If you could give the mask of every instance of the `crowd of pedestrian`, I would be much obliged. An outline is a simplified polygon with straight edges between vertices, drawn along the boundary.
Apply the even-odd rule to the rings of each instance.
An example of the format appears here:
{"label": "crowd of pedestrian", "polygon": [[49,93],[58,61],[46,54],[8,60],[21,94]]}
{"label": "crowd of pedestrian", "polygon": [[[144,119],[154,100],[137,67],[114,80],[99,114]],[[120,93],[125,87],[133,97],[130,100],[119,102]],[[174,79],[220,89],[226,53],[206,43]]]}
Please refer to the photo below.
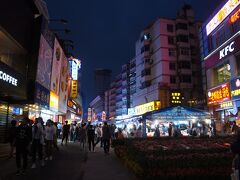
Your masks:
{"label": "crowd of pedestrian", "polygon": [[26,169],[28,165],[28,158],[31,157],[32,161],[31,168],[36,168],[38,163],[41,166],[45,166],[45,160],[53,160],[53,146],[57,150],[59,150],[57,143],[57,137],[58,131],[57,124],[51,120],[47,120],[46,125],[41,117],[40,117],[35,119],[35,121],[31,121],[31,120],[27,118],[23,118],[22,120],[18,122],[15,120],[11,120],[11,126],[9,130],[9,141],[11,149],[9,155],[10,159],[14,153],[14,149],[16,148],[15,153],[16,151],[16,160],[17,170],[16,175],[25,174]]}

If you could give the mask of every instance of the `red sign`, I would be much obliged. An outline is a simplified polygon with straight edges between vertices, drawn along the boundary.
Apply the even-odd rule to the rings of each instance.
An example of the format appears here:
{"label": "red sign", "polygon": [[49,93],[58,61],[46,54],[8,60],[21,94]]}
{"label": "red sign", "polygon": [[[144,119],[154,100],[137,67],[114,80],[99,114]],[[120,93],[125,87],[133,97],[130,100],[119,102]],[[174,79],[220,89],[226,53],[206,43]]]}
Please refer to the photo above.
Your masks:
{"label": "red sign", "polygon": [[230,55],[231,55],[239,51],[240,49],[240,36],[239,36],[234,39],[230,41],[220,48],[218,48],[216,52],[215,52],[211,55],[205,59],[205,66],[206,70],[211,68],[213,67],[220,62]]}
{"label": "red sign", "polygon": [[230,88],[230,84],[228,83],[222,85],[209,90],[207,95],[208,97],[208,104],[212,104],[221,102],[226,101],[231,99],[230,93],[231,95]]}

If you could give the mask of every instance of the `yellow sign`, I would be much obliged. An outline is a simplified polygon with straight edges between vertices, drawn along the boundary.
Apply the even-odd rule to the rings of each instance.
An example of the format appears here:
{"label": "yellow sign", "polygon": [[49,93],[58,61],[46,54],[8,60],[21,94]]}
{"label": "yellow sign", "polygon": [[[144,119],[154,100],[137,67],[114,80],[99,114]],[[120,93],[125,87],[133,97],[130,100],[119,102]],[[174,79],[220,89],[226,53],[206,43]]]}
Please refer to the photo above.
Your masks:
{"label": "yellow sign", "polygon": [[225,108],[229,108],[233,107],[233,102],[231,101],[227,102],[224,102],[220,104],[220,107],[224,109]]}
{"label": "yellow sign", "polygon": [[206,32],[208,36],[223,20],[240,4],[240,0],[228,0],[227,2],[217,13],[209,22],[206,26]]}
{"label": "yellow sign", "polygon": [[160,101],[155,101],[151,102],[137,106],[135,108],[135,115],[141,115],[147,112],[149,112],[160,109],[161,103],[160,105]]}
{"label": "yellow sign", "polygon": [[78,81],[76,80],[72,80],[71,87],[71,97],[73,98],[77,98],[78,90]]}
{"label": "yellow sign", "polygon": [[174,104],[181,104],[182,103],[181,98],[181,93],[179,92],[172,92],[171,95],[171,103]]}
{"label": "yellow sign", "polygon": [[50,107],[55,109],[58,110],[58,104],[59,98],[54,92],[50,91]]}

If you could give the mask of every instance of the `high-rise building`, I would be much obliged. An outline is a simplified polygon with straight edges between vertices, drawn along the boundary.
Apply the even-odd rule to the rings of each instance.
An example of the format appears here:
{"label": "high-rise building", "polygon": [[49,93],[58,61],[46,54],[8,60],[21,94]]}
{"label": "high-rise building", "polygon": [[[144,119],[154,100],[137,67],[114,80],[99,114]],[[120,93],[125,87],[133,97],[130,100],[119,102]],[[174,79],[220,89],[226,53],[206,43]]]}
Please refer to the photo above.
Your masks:
{"label": "high-rise building", "polygon": [[104,92],[109,88],[111,81],[111,75],[112,71],[108,69],[96,69],[94,72],[95,89],[95,97],[99,95],[102,96],[104,96]]}
{"label": "high-rise building", "polygon": [[107,119],[114,119],[116,114],[116,94],[115,81],[111,83],[109,90],[105,91],[105,110],[107,117]]}
{"label": "high-rise building", "polygon": [[[157,100],[161,100],[161,108],[173,105],[185,105],[198,107],[197,101],[198,103],[202,98],[202,92],[200,60],[199,45],[198,30],[201,25],[202,24],[194,19],[194,12],[190,5],[184,5],[184,7],[179,10],[175,19],[165,18],[159,18],[147,27],[141,32],[139,40],[136,43],[136,92],[133,96],[133,107]],[[171,100],[171,94],[177,92],[181,93],[181,100]]]}
{"label": "high-rise building", "polygon": [[240,44],[240,35],[239,37],[240,27],[239,13],[240,7],[240,1],[226,0],[220,4],[209,18],[204,22],[200,32],[201,42],[202,64],[203,69],[202,71],[204,92],[207,98],[207,103],[209,111],[210,111],[215,119],[217,130],[221,131],[223,124],[229,121],[233,121],[239,119],[240,101],[240,57],[239,53],[240,49],[239,42]]}

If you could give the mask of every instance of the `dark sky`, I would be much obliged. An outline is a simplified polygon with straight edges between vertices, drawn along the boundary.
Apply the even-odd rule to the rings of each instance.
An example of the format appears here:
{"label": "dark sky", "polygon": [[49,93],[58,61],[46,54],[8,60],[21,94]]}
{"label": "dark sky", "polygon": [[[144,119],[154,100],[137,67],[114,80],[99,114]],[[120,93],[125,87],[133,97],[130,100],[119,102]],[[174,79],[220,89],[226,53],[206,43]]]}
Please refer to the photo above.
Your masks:
{"label": "dark sky", "polygon": [[[97,68],[111,68],[114,76],[120,72],[121,65],[133,58],[135,53],[135,43],[138,38],[141,31],[158,17],[175,17],[177,11],[185,2],[190,4],[195,11],[195,15],[198,20],[206,20],[206,19],[222,0],[45,0],[48,6],[50,17],[53,19],[62,18],[66,19],[70,22],[65,26],[70,29],[71,29],[72,33],[68,35],[60,34],[59,35],[65,38],[74,40],[75,46],[73,52],[76,57],[82,60],[82,67],[83,77],[82,82],[83,92],[86,98],[88,104],[94,97],[93,71]],[[64,25],[52,21],[51,27],[58,28],[64,28]]]}

